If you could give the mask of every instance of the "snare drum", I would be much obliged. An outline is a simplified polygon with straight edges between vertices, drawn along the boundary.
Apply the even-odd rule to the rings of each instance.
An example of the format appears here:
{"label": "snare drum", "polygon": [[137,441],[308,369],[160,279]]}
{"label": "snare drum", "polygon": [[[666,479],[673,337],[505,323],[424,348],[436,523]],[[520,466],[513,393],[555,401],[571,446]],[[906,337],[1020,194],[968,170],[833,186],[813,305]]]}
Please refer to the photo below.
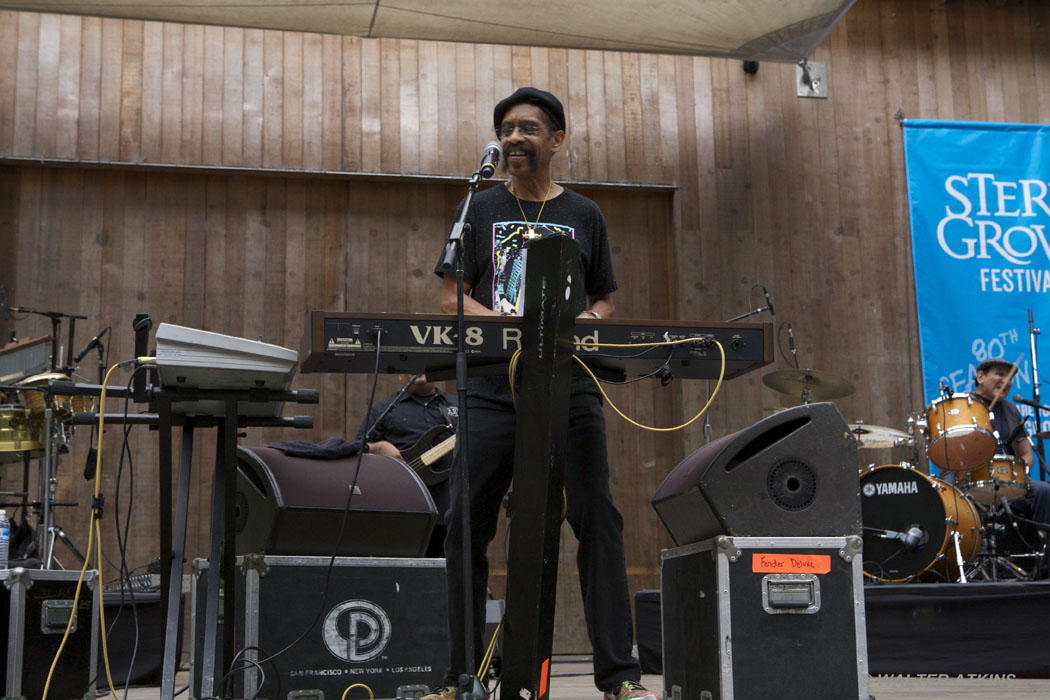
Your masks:
{"label": "snare drum", "polygon": [[1030,489],[1030,479],[1024,461],[1011,455],[997,454],[989,463],[969,472],[958,474],[955,479],[955,484],[977,502],[990,504],[998,501],[1001,495],[1010,501],[1026,496]]}
{"label": "snare drum", "polygon": [[0,452],[18,452],[27,450],[38,449],[42,447],[38,427],[30,421],[24,407],[19,404],[0,404]]}
{"label": "snare drum", "polygon": [[[937,572],[942,580],[959,576],[954,543],[955,532],[960,536],[960,549],[964,564],[973,563],[979,551],[982,539],[979,514],[974,503],[955,487],[912,468],[884,464],[861,474],[861,504],[862,508],[864,573],[869,578],[889,582],[909,581],[928,572],[926,578]],[[917,541],[905,541],[905,534],[916,527],[921,534]]]}
{"label": "snare drum", "polygon": [[960,394],[949,397],[942,397],[932,402],[926,410],[927,452],[929,459],[940,468],[952,471],[969,471],[988,463],[995,454],[997,447],[997,438],[992,427],[989,411],[982,402],[967,394]]}
{"label": "snare drum", "polygon": [[[93,410],[94,397],[84,396],[52,395],[52,405],[55,417],[62,418],[70,416],[72,412],[88,412]],[[34,420],[42,419],[46,406],[45,391],[37,389],[28,388],[19,390],[19,396],[29,416]],[[52,372],[31,376],[17,383],[18,387],[35,387],[46,388],[52,381],[70,381],[70,377],[63,373]]]}

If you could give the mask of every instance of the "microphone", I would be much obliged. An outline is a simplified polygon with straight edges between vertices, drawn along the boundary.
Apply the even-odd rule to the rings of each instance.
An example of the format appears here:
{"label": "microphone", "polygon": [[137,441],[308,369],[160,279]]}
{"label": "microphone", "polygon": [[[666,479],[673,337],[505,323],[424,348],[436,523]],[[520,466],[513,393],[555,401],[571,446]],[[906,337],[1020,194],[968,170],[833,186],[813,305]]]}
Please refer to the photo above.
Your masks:
{"label": "microphone", "polygon": [[97,449],[93,444],[89,449],[86,460],[83,472],[83,476],[85,480],[91,480],[95,478],[96,474],[98,454]]}
{"label": "microphone", "polygon": [[1044,406],[1036,402],[1028,400],[1024,398],[1019,394],[1015,394],[1012,398],[1014,402],[1029,406],[1037,409],[1048,410],[1046,406]]}
{"label": "microphone", "polygon": [[401,397],[424,372],[421,372],[414,375],[406,382],[383,412],[381,413],[363,435],[361,439],[363,443],[368,441],[369,437],[378,425],[398,402]]}
{"label": "microphone", "polygon": [[75,363],[79,363],[87,353],[99,345],[102,337],[104,335],[110,330],[110,326],[107,326],[92,338],[85,347],[81,349],[79,353],[74,356],[73,361]]}
{"label": "microphone", "polygon": [[775,316],[775,312],[773,304],[769,293],[765,286],[762,287],[767,305],[767,308],[771,315],[771,316]]}
{"label": "microphone", "polygon": [[481,162],[480,173],[482,178],[489,178],[494,174],[496,165],[498,164],[502,155],[502,148],[498,141],[491,141],[484,147],[483,156]]}
{"label": "microphone", "polygon": [[885,530],[878,537],[885,539],[895,539],[901,541],[906,549],[910,551],[914,550],[921,544],[923,537],[923,533],[920,527],[912,525],[906,532],[899,532],[891,530]]}
{"label": "microphone", "polygon": [[2,307],[2,320],[9,320],[10,316],[8,299],[6,289],[7,288],[0,284],[0,307]]}
{"label": "microphone", "polygon": [[918,526],[912,526],[900,538],[907,550],[912,551],[916,549],[922,541],[923,532]]}
{"label": "microphone", "polygon": [[999,497],[1001,505],[1002,505],[1005,511],[1012,520],[1015,516],[1009,504],[1009,502],[1005,495],[1000,495]]}
{"label": "microphone", "polygon": [[789,347],[790,351],[794,356],[796,353],[796,348],[794,340],[793,333],[792,325],[788,322],[788,335]]}

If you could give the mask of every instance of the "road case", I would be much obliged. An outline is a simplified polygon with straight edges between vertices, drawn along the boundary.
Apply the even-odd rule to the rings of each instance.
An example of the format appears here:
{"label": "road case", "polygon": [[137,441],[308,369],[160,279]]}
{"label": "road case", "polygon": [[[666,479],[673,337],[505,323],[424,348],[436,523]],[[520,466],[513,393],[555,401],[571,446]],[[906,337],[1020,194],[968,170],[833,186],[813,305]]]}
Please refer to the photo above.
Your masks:
{"label": "road case", "polygon": [[0,639],[0,657],[3,661],[3,676],[0,680],[4,700],[41,698],[53,663],[74,610],[72,629],[51,678],[48,694],[50,700],[92,700],[95,696],[95,677],[98,629],[98,571],[90,570],[85,572],[79,598],[73,605],[80,572],[18,568],[0,570],[0,590],[7,600],[0,600],[0,628],[7,631]]}
{"label": "road case", "polygon": [[718,537],[661,552],[662,625],[665,696],[668,700],[808,700],[824,698],[869,700],[860,537]]}
{"label": "road case", "polygon": [[[279,675],[281,697],[339,699],[348,686],[359,683],[367,685],[377,698],[398,698],[398,689],[415,686],[415,694],[442,681],[448,662],[446,585],[444,559],[361,557],[336,557],[328,580],[329,557],[312,557],[245,555],[236,559],[236,630],[237,648],[255,647],[241,656],[246,660],[259,662],[306,634],[289,650],[262,666],[266,682],[260,686],[261,675],[255,669],[234,675],[234,697],[274,698]],[[207,665],[203,658],[208,561],[198,558],[193,565],[191,636],[192,643],[191,670],[193,697],[199,699]],[[212,682],[215,694],[222,696],[219,683],[227,669],[215,668]],[[350,697],[366,697],[365,689],[356,689]]]}

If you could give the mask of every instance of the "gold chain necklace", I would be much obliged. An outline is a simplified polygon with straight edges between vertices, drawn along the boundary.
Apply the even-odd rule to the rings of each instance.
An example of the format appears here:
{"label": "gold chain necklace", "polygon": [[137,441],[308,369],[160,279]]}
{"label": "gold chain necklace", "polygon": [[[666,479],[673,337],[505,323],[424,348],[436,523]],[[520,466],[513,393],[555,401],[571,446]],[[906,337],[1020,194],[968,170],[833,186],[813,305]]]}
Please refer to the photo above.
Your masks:
{"label": "gold chain necklace", "polygon": [[535,238],[540,238],[542,235],[535,232],[535,227],[539,224],[543,209],[548,198],[551,188],[553,184],[553,180],[549,180],[548,188],[546,192],[535,222],[532,226],[528,226],[528,219],[522,207],[521,202],[516,193],[512,183],[510,187],[510,191],[515,197],[524,221],[527,226],[527,232],[524,236],[527,240],[531,240]]}

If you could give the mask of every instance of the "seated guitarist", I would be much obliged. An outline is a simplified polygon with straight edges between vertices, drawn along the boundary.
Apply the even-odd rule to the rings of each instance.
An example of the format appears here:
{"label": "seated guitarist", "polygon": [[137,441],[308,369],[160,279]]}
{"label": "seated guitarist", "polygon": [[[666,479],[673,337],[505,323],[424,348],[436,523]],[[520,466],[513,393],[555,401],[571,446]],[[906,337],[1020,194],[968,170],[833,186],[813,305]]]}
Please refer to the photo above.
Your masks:
{"label": "seated guitarist", "polygon": [[426,552],[427,557],[444,557],[445,515],[449,505],[448,479],[458,415],[457,397],[442,391],[423,374],[413,377],[398,374],[399,380],[405,383],[402,389],[375,404],[359,430],[357,438],[366,440],[370,452],[391,456],[404,461],[417,473],[428,487],[437,507],[439,516]]}

